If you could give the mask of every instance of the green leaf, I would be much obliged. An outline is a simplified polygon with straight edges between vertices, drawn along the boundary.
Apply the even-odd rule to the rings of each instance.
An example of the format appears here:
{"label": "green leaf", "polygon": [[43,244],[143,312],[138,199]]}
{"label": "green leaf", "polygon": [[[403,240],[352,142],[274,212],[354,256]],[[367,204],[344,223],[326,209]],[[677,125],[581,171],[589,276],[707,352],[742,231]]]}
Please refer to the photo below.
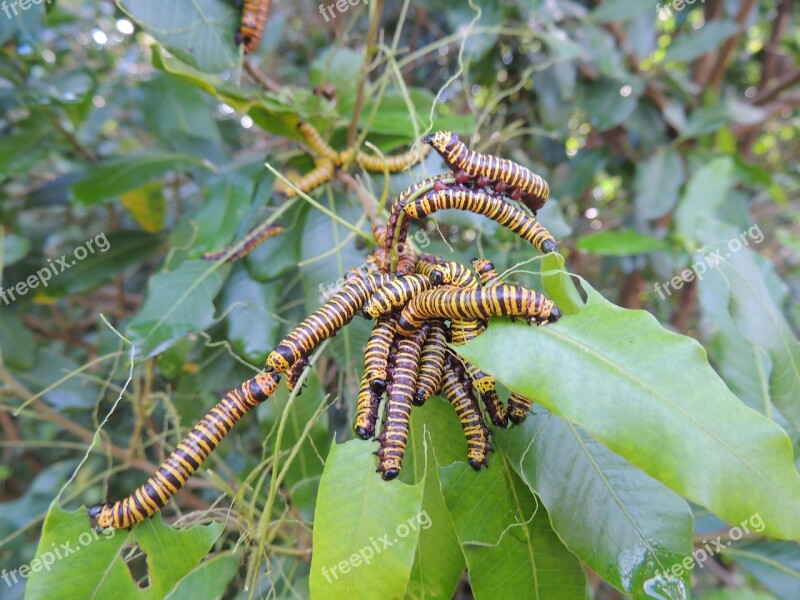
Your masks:
{"label": "green leaf", "polygon": [[800,545],[792,542],[768,542],[752,541],[732,545],[726,549],[725,556],[734,559],[748,571],[754,575],[760,582],[782,600],[795,600],[800,594]]}
{"label": "green leaf", "polygon": [[4,309],[0,325],[0,364],[4,364],[16,370],[28,370],[33,368],[35,364],[37,348],[33,334],[14,315],[10,314]]}
{"label": "green leaf", "polygon": [[634,185],[635,189],[635,203],[637,214],[644,219],[655,219],[669,213],[674,207],[678,200],[678,194],[685,177],[684,170],[680,155],[669,147],[662,146],[651,156],[637,165]]}
{"label": "green leaf", "polygon": [[680,141],[717,131],[726,126],[729,125],[732,117],[730,109],[727,105],[718,105],[705,108],[701,108],[694,111],[685,126],[679,128],[680,135],[677,141]]}
{"label": "green leaf", "polygon": [[[96,533],[92,531],[85,508],[71,512],[62,510],[55,500],[45,520],[37,554],[43,563],[53,561],[48,570],[42,564],[38,571],[30,575],[26,589],[26,600],[48,599],[59,597],[82,598],[161,599],[179,581],[193,569],[206,554],[224,529],[224,524],[197,525],[185,530],[176,530],[164,524],[159,515],[139,525],[133,531],[112,530]],[[126,545],[137,544],[147,556],[149,584],[144,590],[134,580],[120,553]],[[54,551],[61,547],[62,558],[58,558]],[[73,551],[67,555],[66,548]]]}
{"label": "green leaf", "polygon": [[261,283],[252,279],[244,268],[240,267],[236,269],[226,283],[222,296],[222,309],[226,314],[225,321],[227,329],[227,337],[236,352],[251,363],[263,364],[269,352],[278,341],[279,334],[283,327],[277,318],[275,312],[277,308],[280,290],[278,286]]}
{"label": "green leaf", "polygon": [[524,589],[528,597],[552,597],[581,600],[586,597],[586,583],[584,574],[576,557],[567,550],[550,527],[546,511],[501,457],[496,457],[490,468],[480,473],[475,472],[463,462],[440,468],[440,478],[445,499],[468,565],[470,584],[476,600],[514,596]]}
{"label": "green leaf", "polygon": [[[531,414],[520,426],[496,432],[496,444],[522,479],[541,499],[549,514],[553,528],[566,546],[603,579],[634,598],[645,598],[644,583],[659,573],[667,571],[692,551],[691,541],[693,530],[691,509],[682,498],[605,447],[580,428],[550,413]],[[689,586],[688,572],[684,578],[684,586]]]}
{"label": "green leaf", "polygon": [[[800,539],[800,478],[792,459],[791,443],[780,427],[738,401],[708,365],[703,349],[696,341],[664,330],[652,315],[643,311],[629,311],[610,304],[581,279],[590,300],[578,314],[569,314],[553,325],[534,329],[505,321],[493,322],[485,333],[459,350],[464,356],[495,376],[511,389],[536,400],[556,414],[583,427],[613,451],[669,487],[732,523],[738,523],[759,512],[766,524],[765,534],[786,539]],[[545,279],[547,292],[554,286]]]}
{"label": "green leaf", "polygon": [[157,182],[151,182],[139,188],[121,195],[121,202],[141,228],[148,233],[157,233],[164,228],[166,212],[166,203],[163,193],[163,187]]}
{"label": "green leaf", "polygon": [[633,230],[623,230],[621,231],[607,231],[585,236],[579,239],[576,245],[578,249],[587,251],[602,256],[627,256],[664,250],[670,247],[665,241],[645,235]]}
{"label": "green leaf", "polygon": [[[703,249],[712,255],[721,256],[722,260],[704,276],[710,279],[713,285],[726,291],[725,301],[738,331],[759,348],[765,350],[773,364],[769,380],[769,391],[773,403],[796,429],[800,429],[800,343],[794,334],[791,327],[772,298],[764,277],[755,259],[757,255],[749,248],[743,248],[742,238],[737,236],[734,229],[730,228],[724,236],[729,238],[727,242],[718,242],[721,229],[715,228],[708,232],[706,239],[709,243]],[[750,243],[765,239],[763,233],[756,224],[742,237]]]}
{"label": "green leaf", "polygon": [[689,62],[707,52],[716,48],[739,30],[736,23],[732,21],[712,21],[706,23],[702,28],[684,33],[673,42],[666,50],[665,59],[682,62]]}
{"label": "green leaf", "polygon": [[375,473],[376,459],[370,452],[371,444],[360,440],[352,440],[341,445],[333,444],[327,459],[321,482],[314,521],[313,549],[310,580],[311,596],[320,600],[357,597],[370,599],[398,598],[403,596],[408,584],[420,530],[429,522],[421,511],[423,495],[423,485],[410,486],[396,480],[387,482]]}
{"label": "green leaf", "polygon": [[238,572],[239,566],[239,559],[232,552],[218,555],[202,563],[183,578],[171,592],[167,595],[165,600],[196,600],[200,597],[204,600],[218,600],[222,598],[228,586]]}
{"label": "green leaf", "polygon": [[223,280],[215,264],[205,261],[185,261],[175,271],[158,273],[149,280],[147,297],[143,306],[128,327],[129,334],[133,339],[140,357],[144,359],[158,354],[189,333],[203,330],[212,324],[214,316],[213,299],[219,290]]}
{"label": "green leaf", "polygon": [[150,151],[141,154],[128,156],[111,160],[88,172],[87,176],[72,186],[71,195],[74,201],[87,205],[96,204],[128,191],[140,188],[146,182],[159,179],[168,172],[195,169],[214,169],[213,165],[207,161],[190,156],[160,151]]}
{"label": "green leaf", "polygon": [[0,266],[4,267],[12,265],[24,258],[30,251],[31,246],[30,242],[27,238],[11,233],[5,233],[3,236],[4,228],[0,228],[0,235],[2,238],[2,247],[0,247],[1,258],[0,259]]}
{"label": "green leaf", "polygon": [[427,401],[423,408],[411,411],[409,440],[404,459],[401,480],[424,481],[423,509],[427,514],[431,523],[430,527],[421,530],[413,567],[406,595],[409,600],[420,598],[452,598],[466,566],[465,559],[440,487],[438,470],[425,465],[446,464],[465,461],[467,452],[466,441],[454,410],[449,402],[439,397],[433,397]]}
{"label": "green leaf", "polygon": [[200,71],[214,73],[233,68],[238,64],[239,51],[234,43],[234,35],[239,23],[239,15],[232,4],[219,0],[176,0],[166,3],[155,0],[119,0],[118,5],[149,34],[178,58]]}
{"label": "green leaf", "polygon": [[696,237],[698,227],[704,223],[724,201],[734,182],[734,167],[733,160],[726,156],[713,159],[700,169],[691,177],[678,206],[675,212],[675,229],[685,240],[691,248]]}

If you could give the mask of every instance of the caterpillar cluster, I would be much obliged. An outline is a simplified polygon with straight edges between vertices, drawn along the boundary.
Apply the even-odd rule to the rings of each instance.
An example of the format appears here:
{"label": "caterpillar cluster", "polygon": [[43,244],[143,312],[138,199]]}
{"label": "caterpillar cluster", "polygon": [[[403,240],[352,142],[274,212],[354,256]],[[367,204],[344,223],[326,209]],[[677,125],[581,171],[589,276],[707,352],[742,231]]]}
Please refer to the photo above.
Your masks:
{"label": "caterpillar cluster", "polygon": [[[523,422],[533,402],[513,391],[505,405],[498,396],[496,379],[459,355],[456,348],[484,332],[493,316],[517,317],[538,325],[556,322],[562,314],[554,302],[539,292],[503,282],[489,259],[477,258],[468,265],[416,253],[406,241],[410,222],[446,208],[471,211],[495,220],[543,252],[556,252],[556,241],[534,217],[505,198],[520,200],[534,211],[547,198],[547,184],[512,162],[463,150],[453,134],[439,132],[428,140],[458,172],[429,178],[407,188],[396,199],[386,226],[377,226],[373,232],[377,247],[362,266],[348,271],[338,290],[317,310],[289,331],[268,356],[264,371],[227,394],[189,433],[151,478],[128,498],[89,509],[99,527],[127,528],[161,510],[246,412],[270,397],[284,375],[290,389],[295,387],[315,350],[358,315],[376,321],[365,348],[363,372],[356,397],[355,434],[363,439],[375,438],[379,442],[377,470],[386,481],[400,474],[409,433],[409,421],[413,407],[423,407],[432,396],[438,393],[452,405],[465,436],[468,463],[477,471],[488,465],[490,431],[484,417],[484,412],[494,428]],[[335,153],[312,126],[301,126],[301,133],[321,165],[336,165]],[[245,247],[278,232],[278,228],[259,228],[246,237]],[[394,265],[389,258],[401,242],[405,248]],[[381,404],[385,403],[380,430],[376,437]]]}

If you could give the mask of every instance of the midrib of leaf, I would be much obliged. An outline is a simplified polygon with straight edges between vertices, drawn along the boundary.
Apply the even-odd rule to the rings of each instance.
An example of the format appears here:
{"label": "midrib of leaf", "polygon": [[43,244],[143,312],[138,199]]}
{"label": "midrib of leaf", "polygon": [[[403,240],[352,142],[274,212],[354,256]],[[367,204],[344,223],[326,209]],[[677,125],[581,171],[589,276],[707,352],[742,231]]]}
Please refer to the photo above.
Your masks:
{"label": "midrib of leaf", "polygon": [[[523,523],[522,530],[525,537],[531,570],[534,582],[535,597],[538,599],[540,595],[538,584],[538,574],[534,549],[532,548],[530,533],[528,528],[538,510],[538,505],[534,512],[530,517],[527,523]],[[519,497],[514,487],[513,476],[513,469],[510,468],[509,461],[503,456],[503,460],[504,472],[509,483],[510,490],[513,497],[517,512],[521,517],[525,517]],[[508,533],[509,529],[503,532],[503,536]]]}
{"label": "midrib of leaf", "polygon": [[663,400],[667,404],[686,416],[691,422],[707,433],[715,441],[739,460],[760,480],[766,484],[769,489],[774,490],[774,486],[743,457],[714,433],[689,413],[656,388],[639,379],[621,365],[608,359],[594,349],[559,331],[552,327],[544,328],[545,334],[550,334],[571,345],[577,349],[583,351],[602,363],[615,368],[616,371],[640,387],[650,392],[655,396]]}

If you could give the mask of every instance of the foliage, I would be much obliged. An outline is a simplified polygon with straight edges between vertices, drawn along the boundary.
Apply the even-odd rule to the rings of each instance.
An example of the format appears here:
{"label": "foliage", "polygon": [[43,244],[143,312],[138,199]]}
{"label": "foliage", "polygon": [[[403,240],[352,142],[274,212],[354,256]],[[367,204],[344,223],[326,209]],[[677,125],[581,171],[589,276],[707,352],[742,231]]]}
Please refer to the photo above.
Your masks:
{"label": "foliage", "polygon": [[[63,1],[0,10],[0,189],[2,296],[0,300],[0,483],[0,597],[31,597],[473,597],[602,598],[616,590],[632,598],[797,598],[800,594],[800,480],[797,469],[800,411],[800,223],[797,218],[800,22],[792,0],[673,2],[657,6],[652,0],[350,3],[332,19],[310,2],[275,4],[261,48],[245,59],[232,42],[240,10],[229,1],[80,3]],[[160,517],[114,535],[92,534],[84,508],[131,492],[218,397],[260,369],[267,354],[290,326],[319,305],[340,276],[364,260],[372,217],[410,183],[444,168],[435,152],[410,172],[386,178],[353,170],[308,197],[279,200],[280,180],[313,168],[295,127],[311,121],[336,150],[399,153],[433,129],[453,129],[474,148],[524,163],[549,181],[552,195],[538,217],[558,237],[563,257],[531,256],[531,248],[483,217],[444,213],[411,231],[421,249],[464,262],[478,254],[491,258],[506,278],[545,291],[567,315],[558,323],[537,329],[499,320],[461,352],[505,385],[536,400],[524,424],[495,433],[489,469],[476,475],[465,463],[465,441],[451,407],[438,396],[412,413],[409,447],[400,479],[385,483],[375,474],[374,443],[352,440],[351,423],[368,325],[358,318],[316,355],[301,396],[282,390],[244,419]],[[230,244],[266,218],[287,229],[234,265],[201,261],[201,254]],[[44,568],[45,555],[66,543],[79,550]]]}

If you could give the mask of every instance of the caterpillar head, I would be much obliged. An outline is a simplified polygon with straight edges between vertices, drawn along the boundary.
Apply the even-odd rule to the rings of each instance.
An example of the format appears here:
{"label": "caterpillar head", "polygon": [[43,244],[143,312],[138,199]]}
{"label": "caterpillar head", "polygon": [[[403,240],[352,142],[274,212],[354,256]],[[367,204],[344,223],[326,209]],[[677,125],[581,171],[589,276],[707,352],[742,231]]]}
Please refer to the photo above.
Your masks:
{"label": "caterpillar head", "polygon": [[88,511],[89,517],[95,521],[98,529],[106,529],[113,528],[113,505],[109,503],[93,506]]}
{"label": "caterpillar head", "polygon": [[449,131],[440,131],[426,136],[423,140],[424,143],[429,144],[439,152],[442,153],[447,151],[448,147],[451,147],[459,142],[458,137]]}

